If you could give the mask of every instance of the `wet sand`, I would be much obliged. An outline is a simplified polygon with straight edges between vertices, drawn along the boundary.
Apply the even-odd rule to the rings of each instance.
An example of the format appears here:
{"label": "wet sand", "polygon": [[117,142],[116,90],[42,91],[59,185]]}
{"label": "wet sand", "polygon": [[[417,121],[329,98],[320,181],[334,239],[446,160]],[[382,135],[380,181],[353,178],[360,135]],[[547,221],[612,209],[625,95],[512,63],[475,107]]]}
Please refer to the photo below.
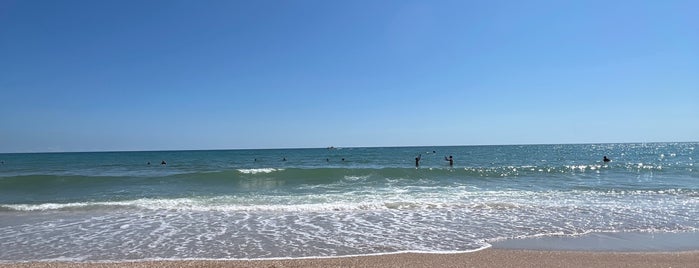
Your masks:
{"label": "wet sand", "polygon": [[235,261],[153,261],[106,263],[45,262],[39,262],[0,264],[0,267],[124,267],[244,267],[257,268],[286,267],[414,267],[559,267],[699,267],[699,251],[683,252],[670,252],[666,253],[652,252],[635,253],[629,252],[593,252],[559,251],[518,250],[500,249],[488,249],[470,253],[448,254],[424,254],[412,253],[354,257],[302,259]]}
{"label": "wet sand", "polygon": [[590,233],[583,235],[569,236],[559,235],[545,236],[497,241],[491,241],[492,247],[497,249],[528,250],[569,251],[612,252],[668,252],[699,251],[699,232],[600,232],[596,233]]}

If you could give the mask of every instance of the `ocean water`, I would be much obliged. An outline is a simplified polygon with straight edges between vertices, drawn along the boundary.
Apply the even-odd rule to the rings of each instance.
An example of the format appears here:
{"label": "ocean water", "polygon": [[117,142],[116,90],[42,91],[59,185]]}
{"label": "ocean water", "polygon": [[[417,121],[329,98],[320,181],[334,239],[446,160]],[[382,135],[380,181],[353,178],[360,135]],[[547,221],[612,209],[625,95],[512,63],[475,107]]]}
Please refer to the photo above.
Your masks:
{"label": "ocean water", "polygon": [[[553,235],[575,235],[593,232],[699,232],[699,168],[697,164],[699,143],[650,143],[646,144],[608,144],[363,148],[70,153],[0,154],[0,262],[34,260],[113,261],[155,259],[246,259],[354,255],[400,252],[453,252],[479,250],[498,240]],[[444,158],[450,155],[454,157],[453,167]],[[417,155],[421,157],[420,167],[414,166]],[[613,160],[607,163],[601,161],[605,155]]]}

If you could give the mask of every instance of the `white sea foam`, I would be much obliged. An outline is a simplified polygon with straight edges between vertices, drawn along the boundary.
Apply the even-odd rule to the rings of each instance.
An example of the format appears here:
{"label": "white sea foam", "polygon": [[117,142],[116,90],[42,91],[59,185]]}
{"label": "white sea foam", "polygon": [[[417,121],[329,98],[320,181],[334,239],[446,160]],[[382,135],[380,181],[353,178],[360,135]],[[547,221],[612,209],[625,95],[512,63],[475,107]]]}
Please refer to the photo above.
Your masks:
{"label": "white sea foam", "polygon": [[[602,231],[696,231],[696,209],[699,203],[690,198],[671,196],[667,192],[685,195],[686,190],[602,192],[597,191],[549,192],[521,191],[491,191],[471,192],[467,186],[447,192],[410,191],[400,194],[387,191],[362,194],[323,194],[291,197],[223,196],[212,198],[145,199],[100,203],[111,206],[127,206],[138,209],[111,210],[106,213],[51,213],[52,218],[38,217],[39,221],[15,226],[0,227],[0,241],[13,241],[17,246],[0,253],[0,260],[65,257],[95,260],[134,258],[143,259],[170,256],[174,258],[197,258],[248,259],[290,257],[355,255],[390,252],[440,252],[476,250],[488,245],[484,241],[547,235],[573,235]],[[58,209],[62,206],[95,206],[95,202],[94,203],[44,204],[18,206],[24,209]]]}
{"label": "white sea foam", "polygon": [[282,171],[285,169],[267,168],[258,168],[256,169],[237,169],[238,172],[245,174],[251,174],[266,173],[270,173],[278,171]]}
{"label": "white sea foam", "polygon": [[[485,191],[475,192],[467,187],[459,187],[437,190],[427,187],[408,187],[380,190],[358,189],[354,192],[334,193],[320,193],[312,195],[284,196],[253,195],[205,197],[161,198],[147,198],[119,201],[25,204],[0,204],[0,210],[23,211],[140,209],[152,210],[197,211],[227,211],[231,212],[242,211],[319,211],[388,210],[440,209],[445,208],[484,210],[499,210],[556,207],[583,207],[591,204],[624,208],[627,204],[618,200],[633,200],[637,203],[646,203],[650,207],[658,207],[663,204],[654,203],[656,199],[671,196],[679,197],[684,196],[692,197],[697,195],[696,191],[680,189],[642,190],[619,190],[599,191],[577,190],[566,192],[553,191],[545,192],[523,191]],[[697,204],[698,200],[692,198],[682,201],[686,204]]]}
{"label": "white sea foam", "polygon": [[364,176],[346,176],[343,178],[347,181],[353,182],[365,180],[369,178],[370,176],[371,175],[366,175]]}
{"label": "white sea foam", "polygon": [[8,204],[0,205],[0,207],[16,211],[84,210],[95,210],[112,208],[158,210],[191,211],[227,211],[231,212],[252,211],[308,212],[366,210],[406,209],[427,208],[445,207],[445,204],[433,203],[398,201],[385,201],[376,200],[372,202],[357,202],[347,201],[320,203],[275,204],[233,204],[222,202],[210,202],[213,200],[200,200],[185,198],[177,199],[141,199],[128,201],[108,202],[87,202],[65,203],[25,204]]}

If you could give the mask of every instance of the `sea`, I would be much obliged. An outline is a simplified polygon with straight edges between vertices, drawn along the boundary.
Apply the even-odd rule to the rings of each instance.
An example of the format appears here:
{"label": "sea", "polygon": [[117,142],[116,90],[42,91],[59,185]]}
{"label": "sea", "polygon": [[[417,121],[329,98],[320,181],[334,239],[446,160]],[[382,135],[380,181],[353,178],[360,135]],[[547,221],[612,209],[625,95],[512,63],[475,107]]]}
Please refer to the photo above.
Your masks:
{"label": "sea", "polygon": [[[295,258],[382,254],[401,252],[468,252],[487,248],[495,241],[546,236],[576,236],[593,232],[695,233],[699,231],[699,143],[648,143],[417,147],[230,150],[0,154],[0,262],[40,261],[127,261],[146,260]],[[445,159],[453,157],[453,166]],[[612,161],[601,161],[605,155]]]}

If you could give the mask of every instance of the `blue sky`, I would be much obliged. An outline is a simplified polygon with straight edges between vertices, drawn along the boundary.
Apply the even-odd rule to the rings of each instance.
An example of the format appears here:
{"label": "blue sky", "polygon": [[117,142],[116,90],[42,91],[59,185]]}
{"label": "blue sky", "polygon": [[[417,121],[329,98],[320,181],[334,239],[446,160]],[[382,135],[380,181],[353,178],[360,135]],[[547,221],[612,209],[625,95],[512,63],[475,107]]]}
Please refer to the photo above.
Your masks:
{"label": "blue sky", "polygon": [[699,141],[699,1],[338,1],[98,1],[0,0],[0,152],[209,149],[439,145]]}

